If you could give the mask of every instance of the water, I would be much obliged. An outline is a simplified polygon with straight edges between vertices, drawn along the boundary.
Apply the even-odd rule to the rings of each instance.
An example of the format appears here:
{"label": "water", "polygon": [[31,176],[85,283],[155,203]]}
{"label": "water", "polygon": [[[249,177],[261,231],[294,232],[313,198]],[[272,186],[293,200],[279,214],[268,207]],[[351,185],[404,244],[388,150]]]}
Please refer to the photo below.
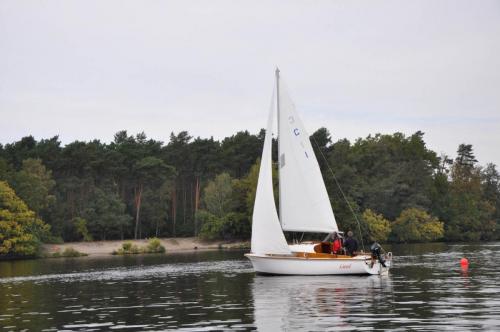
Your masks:
{"label": "water", "polygon": [[[390,248],[395,254],[394,266],[389,276],[268,277],[255,275],[250,264],[242,255],[243,251],[210,251],[159,256],[147,256],[56,259],[4,262],[0,262],[0,331],[68,331],[205,330],[249,330],[256,329],[264,331],[295,330],[313,331],[324,330],[391,330],[396,331],[419,330],[500,330],[500,242],[480,245],[463,245],[435,244],[396,246]],[[470,266],[466,272],[460,268],[459,260],[464,255],[469,258]]]}

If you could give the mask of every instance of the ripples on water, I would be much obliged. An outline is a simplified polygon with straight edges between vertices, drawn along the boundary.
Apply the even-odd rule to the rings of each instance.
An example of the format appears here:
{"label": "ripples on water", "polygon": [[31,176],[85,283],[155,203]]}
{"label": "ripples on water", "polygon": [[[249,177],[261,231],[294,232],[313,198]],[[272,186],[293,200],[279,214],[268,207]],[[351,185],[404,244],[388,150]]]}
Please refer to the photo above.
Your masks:
{"label": "ripples on water", "polygon": [[[266,331],[289,330],[333,330],[338,331],[351,330],[500,330],[500,274],[496,265],[500,260],[500,242],[483,245],[447,245],[443,244],[394,246],[395,264],[389,276],[375,276],[267,277],[254,275],[250,264],[239,251],[204,252],[146,257],[115,257],[43,260],[0,263],[0,331],[19,330],[40,331],[175,330],[243,330],[256,329]],[[471,265],[466,272],[459,267],[459,260],[464,254],[468,257]]]}

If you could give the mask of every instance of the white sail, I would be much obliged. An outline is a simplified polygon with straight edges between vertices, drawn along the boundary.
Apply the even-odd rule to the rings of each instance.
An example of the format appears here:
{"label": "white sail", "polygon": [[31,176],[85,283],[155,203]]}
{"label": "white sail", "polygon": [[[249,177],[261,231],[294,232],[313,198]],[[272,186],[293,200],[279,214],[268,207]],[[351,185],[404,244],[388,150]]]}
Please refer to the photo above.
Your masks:
{"label": "white sail", "polygon": [[260,167],[252,220],[251,252],[255,254],[290,254],[291,252],[289,248],[280,225],[277,213],[274,199],[272,177],[272,134],[274,111],[274,103],[273,101],[269,114],[264,143]]}
{"label": "white sail", "polygon": [[295,106],[289,97],[282,82],[278,80],[278,121],[280,178],[280,215],[282,229],[286,231],[307,232],[316,232],[329,233],[338,229],[320,169],[307,132],[296,111]]}

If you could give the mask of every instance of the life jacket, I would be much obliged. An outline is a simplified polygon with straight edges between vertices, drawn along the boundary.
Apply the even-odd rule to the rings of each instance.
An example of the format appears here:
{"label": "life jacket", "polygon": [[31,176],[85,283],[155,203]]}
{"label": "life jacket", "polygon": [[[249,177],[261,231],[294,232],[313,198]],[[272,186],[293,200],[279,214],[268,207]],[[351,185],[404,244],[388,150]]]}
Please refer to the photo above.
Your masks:
{"label": "life jacket", "polygon": [[332,252],[334,253],[338,253],[342,247],[342,243],[340,239],[337,239],[333,241],[332,246]]}

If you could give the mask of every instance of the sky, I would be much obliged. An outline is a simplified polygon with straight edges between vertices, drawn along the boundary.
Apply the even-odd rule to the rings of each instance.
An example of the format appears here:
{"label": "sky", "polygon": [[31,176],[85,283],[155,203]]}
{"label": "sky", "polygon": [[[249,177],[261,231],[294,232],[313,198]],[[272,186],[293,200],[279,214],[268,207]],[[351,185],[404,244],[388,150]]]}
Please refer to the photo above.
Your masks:
{"label": "sky", "polygon": [[132,134],[144,131],[151,138],[168,142],[170,133],[186,130],[193,136],[223,138],[243,129],[255,133],[265,126],[274,82],[274,68],[278,66],[309,133],[320,127],[328,127],[334,141],[344,138],[352,140],[372,134],[402,132],[409,135],[420,129],[430,149],[454,157],[460,143],[472,144],[479,163],[500,163],[500,1],[478,0],[360,1],[219,1],[215,0],[145,1],[36,1],[0,0],[0,144],[10,143],[28,135],[41,139],[59,135],[61,142],[98,139],[109,143],[117,131],[126,130]]}

